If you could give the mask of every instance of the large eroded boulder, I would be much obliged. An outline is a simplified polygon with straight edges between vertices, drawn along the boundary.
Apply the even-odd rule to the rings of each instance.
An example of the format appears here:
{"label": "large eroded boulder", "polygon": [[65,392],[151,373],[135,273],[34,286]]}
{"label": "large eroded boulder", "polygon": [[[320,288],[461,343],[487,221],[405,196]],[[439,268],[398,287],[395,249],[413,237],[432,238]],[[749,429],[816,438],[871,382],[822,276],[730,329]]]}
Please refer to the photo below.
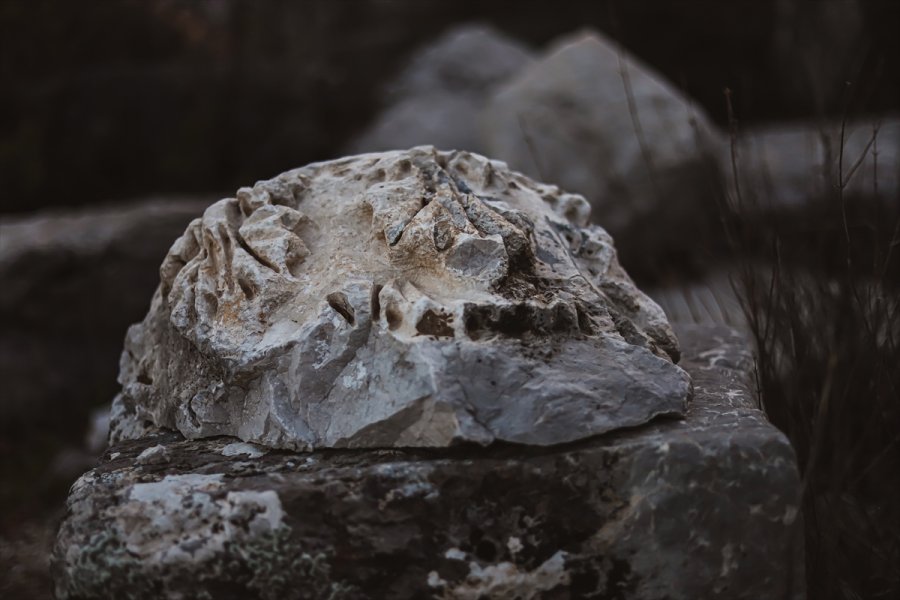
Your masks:
{"label": "large eroded boulder", "polygon": [[228,435],[275,448],[448,446],[460,442],[487,444],[495,440],[540,445],[566,443],[621,428],[643,424],[660,415],[683,415],[691,380],[677,365],[678,343],[661,309],[635,287],[618,262],[611,237],[600,227],[588,224],[589,207],[584,198],[534,181],[480,155],[421,147],[313,164],[256,184],[210,206],[173,245],[161,268],[161,281],[146,319],[129,330],[121,363],[122,392],[113,407],[113,440],[143,436],[147,423],[179,431],[188,438]]}

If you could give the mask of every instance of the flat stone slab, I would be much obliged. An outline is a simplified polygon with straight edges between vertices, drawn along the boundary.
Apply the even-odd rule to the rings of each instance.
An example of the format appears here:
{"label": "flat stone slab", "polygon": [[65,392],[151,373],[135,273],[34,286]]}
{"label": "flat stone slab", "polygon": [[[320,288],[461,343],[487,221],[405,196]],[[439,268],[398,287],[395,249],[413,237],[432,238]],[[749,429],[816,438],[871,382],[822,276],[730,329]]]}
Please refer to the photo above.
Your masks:
{"label": "flat stone slab", "polygon": [[59,598],[622,598],[662,599],[802,597],[802,556],[795,530],[800,488],[794,454],[785,437],[767,422],[750,389],[751,355],[746,341],[728,327],[681,326],[682,366],[691,374],[695,393],[683,421],[665,417],[643,426],[549,449],[506,444],[437,449],[327,450],[305,453],[268,450],[230,438],[186,440],[174,432],[120,443],[109,448],[100,465],[80,478],[72,489],[54,553],[55,588]]}

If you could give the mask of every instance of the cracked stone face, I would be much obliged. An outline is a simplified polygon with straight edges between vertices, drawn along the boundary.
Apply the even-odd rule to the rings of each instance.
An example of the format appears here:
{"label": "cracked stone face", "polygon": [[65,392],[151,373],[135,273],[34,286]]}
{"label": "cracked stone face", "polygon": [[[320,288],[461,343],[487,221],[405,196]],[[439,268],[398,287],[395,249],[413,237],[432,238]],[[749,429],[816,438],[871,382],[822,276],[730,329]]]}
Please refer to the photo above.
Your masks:
{"label": "cracked stone face", "polygon": [[490,443],[495,440],[536,445],[560,444],[648,421],[658,415],[681,415],[691,386],[688,375],[676,365],[678,344],[661,309],[637,289],[618,263],[612,240],[602,228],[588,224],[589,206],[584,198],[533,181],[498,162],[473,154],[420,147],[410,150],[361,155],[292,170],[211,205],[173,245],[160,269],[161,282],[145,320],[129,329],[121,364],[122,393],[114,401],[112,439],[138,438],[148,425],[176,429],[188,438],[227,435],[274,448],[446,446],[460,442]]}

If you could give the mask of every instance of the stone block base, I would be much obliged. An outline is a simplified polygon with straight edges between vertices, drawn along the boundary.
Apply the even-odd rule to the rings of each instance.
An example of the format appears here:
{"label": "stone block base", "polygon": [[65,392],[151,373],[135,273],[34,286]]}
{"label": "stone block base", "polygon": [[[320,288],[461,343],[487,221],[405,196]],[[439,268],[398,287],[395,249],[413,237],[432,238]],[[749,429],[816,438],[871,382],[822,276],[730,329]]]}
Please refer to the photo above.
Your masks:
{"label": "stone block base", "polygon": [[101,464],[74,484],[54,552],[56,594],[62,598],[537,598],[746,599],[802,597],[801,539],[797,521],[799,482],[794,455],[786,439],[766,421],[749,388],[752,360],[746,342],[728,328],[691,326],[680,329],[684,366],[693,378],[694,396],[685,420],[658,420],[650,425],[551,449],[506,445],[441,450],[274,452],[227,438],[189,441],[171,432],[110,447]]}

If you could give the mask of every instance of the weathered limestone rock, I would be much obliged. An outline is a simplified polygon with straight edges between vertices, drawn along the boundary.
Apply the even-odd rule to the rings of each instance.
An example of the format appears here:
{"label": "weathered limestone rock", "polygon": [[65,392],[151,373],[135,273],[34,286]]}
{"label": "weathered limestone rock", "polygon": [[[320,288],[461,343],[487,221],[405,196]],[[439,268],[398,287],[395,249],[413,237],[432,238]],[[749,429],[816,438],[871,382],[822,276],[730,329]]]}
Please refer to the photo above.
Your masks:
{"label": "weathered limestone rock", "polygon": [[628,264],[636,264],[649,254],[651,261],[696,244],[697,236],[704,231],[703,218],[712,219],[714,204],[707,201],[719,184],[715,163],[720,135],[699,108],[669,83],[622,48],[600,34],[588,31],[566,37],[551,47],[543,58],[520,71],[514,78],[496,90],[482,116],[488,155],[506,161],[512,168],[586,196],[593,206],[593,219],[604,226],[618,242]]}
{"label": "weathered limestone rock", "polygon": [[387,88],[387,108],[347,147],[350,153],[370,152],[432,144],[438,147],[483,152],[484,148],[478,115],[491,90],[509,78],[531,61],[531,52],[524,46],[490,27],[479,24],[467,24],[450,30],[417,54],[409,64]]}
{"label": "weathered limestone rock", "polygon": [[112,445],[99,466],[73,486],[53,557],[58,598],[485,598],[757,599],[802,597],[802,538],[796,524],[800,485],[792,451],[785,437],[768,424],[750,392],[751,355],[745,341],[728,328],[688,326],[679,330],[685,356],[682,362],[693,378],[695,393],[684,420],[669,419],[556,448],[501,445],[448,449],[324,450],[303,454],[274,451],[228,438],[189,440],[170,432]]}
{"label": "weathered limestone rock", "polygon": [[444,152],[423,147],[309,165],[238,191],[236,198],[216,202],[176,241],[160,269],[161,281],[146,319],[128,332],[121,365],[122,392],[113,405],[112,439],[136,438],[146,433],[145,422],[179,431],[190,439],[226,434],[274,448],[447,446],[459,442],[489,443],[496,440],[539,445],[563,443],[646,422],[660,415],[682,415],[689,390],[689,376],[672,362],[678,358],[677,342],[660,308],[636,288],[618,263],[611,239],[601,227],[587,225],[589,207],[584,199],[509,171],[504,164],[464,152]]}

